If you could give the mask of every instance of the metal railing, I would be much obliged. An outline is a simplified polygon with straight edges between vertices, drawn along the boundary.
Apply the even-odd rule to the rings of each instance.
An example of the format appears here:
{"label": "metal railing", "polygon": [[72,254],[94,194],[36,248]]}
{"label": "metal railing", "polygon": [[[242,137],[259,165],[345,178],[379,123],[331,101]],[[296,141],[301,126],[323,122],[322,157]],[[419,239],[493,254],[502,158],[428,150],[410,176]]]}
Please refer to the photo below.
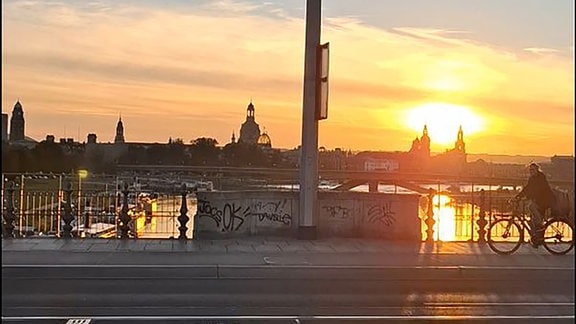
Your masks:
{"label": "metal railing", "polygon": [[[90,175],[87,180],[71,174],[56,175],[36,174],[3,175],[2,188],[3,237],[68,237],[99,237],[103,238],[118,237],[153,238],[192,238],[193,228],[192,218],[196,210],[196,198],[186,186],[174,185],[183,179],[169,180],[165,186],[150,186],[149,183],[157,183],[157,179]],[[421,194],[420,213],[423,241],[484,241],[486,229],[494,214],[506,212],[511,208],[506,202],[518,192],[513,188],[460,182],[457,187],[441,181],[419,185],[428,194]],[[570,192],[572,210],[570,215],[573,219],[574,193]],[[394,187],[393,192],[398,193],[412,191]],[[293,185],[290,190],[298,190]]]}
{"label": "metal railing", "polygon": [[[87,180],[68,174],[56,175],[34,174],[3,175],[2,188],[3,237],[123,237],[181,237],[178,217],[181,217],[183,191],[188,205],[195,205],[195,198],[180,187],[160,193],[143,190],[130,179],[106,176],[93,176]],[[186,229],[185,234],[191,238],[192,230]]]}

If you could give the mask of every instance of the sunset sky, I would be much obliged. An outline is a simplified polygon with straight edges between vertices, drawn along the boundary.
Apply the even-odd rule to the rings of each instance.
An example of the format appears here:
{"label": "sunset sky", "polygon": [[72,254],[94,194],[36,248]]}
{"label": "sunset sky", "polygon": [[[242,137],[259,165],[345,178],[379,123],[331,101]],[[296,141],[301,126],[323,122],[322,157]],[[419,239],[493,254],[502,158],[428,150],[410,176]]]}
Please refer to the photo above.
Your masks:
{"label": "sunset sky", "polygon": [[[273,148],[295,148],[301,143],[305,0],[239,1],[116,0],[102,1],[7,1],[2,1],[2,111],[9,114],[19,98],[26,118],[26,135],[41,141],[48,134],[85,141],[88,133],[96,133],[100,142],[112,142],[120,113],[128,142],[167,142],[170,137],[188,141],[201,137],[213,137],[222,145],[228,143],[233,132],[238,136],[250,99],[254,103],[256,122],[271,136]],[[467,153],[543,155],[574,155],[574,0],[418,0],[392,1],[370,0],[324,0],[322,4],[322,42],[330,42],[330,91],[328,119],[320,122],[319,145],[328,149],[406,151],[427,123],[435,153],[453,147],[459,125],[463,126]]]}

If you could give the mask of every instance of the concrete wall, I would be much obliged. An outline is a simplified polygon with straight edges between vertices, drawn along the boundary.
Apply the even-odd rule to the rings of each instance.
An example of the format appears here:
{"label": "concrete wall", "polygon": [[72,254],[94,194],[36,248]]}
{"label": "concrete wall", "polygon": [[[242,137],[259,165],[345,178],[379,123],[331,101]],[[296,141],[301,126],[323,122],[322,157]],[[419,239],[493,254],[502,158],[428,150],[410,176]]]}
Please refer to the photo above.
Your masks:
{"label": "concrete wall", "polygon": [[320,235],[328,237],[368,237],[399,240],[421,240],[421,222],[419,216],[419,195],[373,193],[351,192],[320,192],[319,197],[319,221],[318,228]]}
{"label": "concrete wall", "polygon": [[[299,197],[297,192],[277,191],[209,191],[197,193],[197,211],[194,217],[194,239],[258,235],[295,235],[299,225]],[[421,225],[418,213],[420,195],[400,195],[377,193],[345,192],[319,192],[319,207],[318,232],[321,237],[367,237],[398,240],[421,241]]]}

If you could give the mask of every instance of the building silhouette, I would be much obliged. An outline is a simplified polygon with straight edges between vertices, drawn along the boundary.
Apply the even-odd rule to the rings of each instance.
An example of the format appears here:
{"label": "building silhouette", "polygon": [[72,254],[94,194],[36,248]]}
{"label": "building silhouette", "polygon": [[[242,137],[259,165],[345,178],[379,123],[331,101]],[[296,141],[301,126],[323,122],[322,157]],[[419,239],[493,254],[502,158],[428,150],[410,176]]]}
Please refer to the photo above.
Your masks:
{"label": "building silhouette", "polygon": [[10,125],[8,125],[8,115],[3,113],[2,120],[2,136],[3,142],[7,142],[8,144],[23,147],[21,146],[32,148],[36,145],[37,141],[25,135],[25,124],[24,113],[22,105],[18,99],[12,111],[12,115],[10,119]]}
{"label": "building silhouette", "polygon": [[114,141],[114,143],[125,143],[124,132],[124,128],[122,120],[120,115],[116,128],[116,133]]}
{"label": "building silhouette", "polygon": [[87,144],[96,144],[97,142],[97,135],[93,133],[89,133],[91,134],[88,134],[87,139]]}
{"label": "building silhouette", "polygon": [[[171,140],[167,143],[148,143],[126,142],[123,122],[120,114],[116,124],[114,142],[99,143],[96,133],[88,134],[86,142],[82,143],[71,138],[62,138],[56,142],[54,135],[47,135],[40,148],[39,152],[61,148],[63,156],[71,161],[66,165],[67,169],[76,164],[89,169],[113,172],[118,164],[212,165],[291,167],[299,167],[300,147],[290,150],[272,148],[271,138],[264,127],[263,133],[255,119],[255,108],[251,99],[246,110],[246,120],[242,123],[239,135],[233,130],[230,143],[218,148],[216,140],[203,137],[186,145],[181,139]],[[417,136],[412,142],[409,151],[381,152],[367,151],[356,153],[339,149],[331,151],[321,147],[319,151],[319,165],[320,169],[392,172],[423,173],[511,177],[524,177],[525,167],[521,164],[497,164],[480,160],[468,164],[463,127],[459,127],[453,147],[439,154],[431,154],[430,147],[431,140],[425,124],[421,136]],[[33,149],[38,143],[25,135],[25,121],[23,107],[19,100],[15,104],[10,119],[8,114],[2,114],[2,131],[3,147],[6,151],[6,160],[10,166],[7,170],[29,171],[29,162],[22,162],[21,155],[24,149]],[[568,174],[571,179],[574,174],[574,156],[554,156],[549,163],[543,163],[543,170],[554,179],[565,179]],[[40,158],[33,161],[39,166],[46,162]],[[55,159],[60,163],[50,164],[49,168],[61,164],[61,160]]]}
{"label": "building silhouette", "polygon": [[270,148],[272,147],[271,140],[270,136],[267,133],[265,129],[264,131],[258,138],[257,143],[258,145],[266,148]]}
{"label": "building silhouette", "polygon": [[424,125],[423,132],[421,138],[416,137],[413,141],[409,153],[416,156],[421,159],[428,159],[430,156],[430,138],[428,134],[427,125]]}
{"label": "building silhouette", "polygon": [[450,170],[451,173],[458,173],[458,174],[463,172],[467,163],[467,155],[466,155],[464,138],[462,126],[460,126],[457,134],[455,143],[453,148],[447,150],[443,153],[437,155],[432,158],[430,162],[429,168],[435,172],[439,173],[443,173],[443,170]]}
{"label": "building silhouette", "polygon": [[255,108],[251,100],[247,108],[246,121],[242,125],[240,131],[240,135],[238,141],[239,143],[250,144],[254,145],[258,143],[258,140],[261,134],[259,126],[255,120]]}
{"label": "building silhouette", "polygon": [[456,138],[454,148],[446,150],[445,152],[432,156],[430,149],[430,139],[428,132],[427,125],[424,125],[421,137],[416,137],[412,142],[410,149],[406,152],[360,152],[353,157],[350,164],[353,169],[368,171],[397,172],[430,172],[443,174],[444,173],[461,173],[466,165],[466,157],[464,137],[462,127],[459,128]]}
{"label": "building silhouette", "polygon": [[18,100],[14,107],[12,112],[12,116],[10,122],[10,128],[9,141],[21,141],[25,140],[25,125],[24,114],[21,103]]}
{"label": "building silhouette", "polygon": [[465,153],[465,144],[463,138],[463,132],[461,124],[457,135],[457,140],[455,144],[454,150],[464,153]]}

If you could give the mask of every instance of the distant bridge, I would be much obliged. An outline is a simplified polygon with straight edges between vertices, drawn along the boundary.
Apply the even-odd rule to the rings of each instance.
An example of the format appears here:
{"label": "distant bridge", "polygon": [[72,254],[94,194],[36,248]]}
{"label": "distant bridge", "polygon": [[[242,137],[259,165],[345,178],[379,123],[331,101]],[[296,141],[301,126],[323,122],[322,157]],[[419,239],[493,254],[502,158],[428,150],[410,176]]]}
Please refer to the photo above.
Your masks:
{"label": "distant bridge", "polygon": [[[515,178],[444,174],[417,173],[370,171],[334,170],[319,170],[319,177],[323,180],[333,180],[342,183],[336,190],[347,190],[362,184],[368,184],[371,192],[379,184],[386,184],[395,185],[419,192],[424,189],[417,184],[428,184],[432,183],[455,184],[459,183],[468,184],[503,186],[523,186],[528,178],[513,177]],[[255,179],[299,182],[299,169],[261,168],[202,166],[160,165],[118,165],[118,170],[122,172],[133,172],[137,174],[178,173],[188,175],[196,175],[215,180],[222,178],[246,178]],[[574,191],[574,178],[560,181],[551,181],[549,184]]]}

